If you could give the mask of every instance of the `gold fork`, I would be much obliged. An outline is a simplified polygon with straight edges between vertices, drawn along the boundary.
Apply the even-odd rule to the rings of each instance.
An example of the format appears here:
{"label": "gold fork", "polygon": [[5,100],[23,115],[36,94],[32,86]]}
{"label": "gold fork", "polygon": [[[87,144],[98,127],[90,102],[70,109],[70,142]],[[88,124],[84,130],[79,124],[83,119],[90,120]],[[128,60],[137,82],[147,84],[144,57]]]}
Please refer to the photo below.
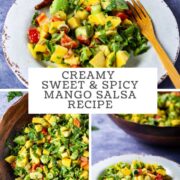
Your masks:
{"label": "gold fork", "polygon": [[132,3],[128,2],[129,7],[132,12],[132,19],[137,23],[140,28],[142,33],[149,41],[153,46],[158,54],[161,60],[161,61],[165,68],[171,80],[176,88],[179,89],[180,87],[180,75],[175,68],[173,64],[167,54],[158,41],[156,37],[151,19],[146,10],[140,2],[139,0],[131,0]]}

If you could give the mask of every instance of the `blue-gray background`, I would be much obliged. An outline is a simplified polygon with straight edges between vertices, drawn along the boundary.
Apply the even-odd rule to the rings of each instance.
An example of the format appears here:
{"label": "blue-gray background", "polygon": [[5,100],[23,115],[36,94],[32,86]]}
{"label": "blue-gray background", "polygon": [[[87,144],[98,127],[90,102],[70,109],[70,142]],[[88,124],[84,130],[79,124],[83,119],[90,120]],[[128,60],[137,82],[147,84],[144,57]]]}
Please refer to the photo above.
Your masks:
{"label": "blue-gray background", "polygon": [[[6,63],[4,58],[1,46],[1,35],[4,22],[6,15],[14,0],[0,0],[0,87],[1,89],[6,88],[24,88],[24,87],[15,76],[9,68]],[[176,17],[177,20],[179,25],[179,30],[180,28],[180,13],[179,9],[180,5],[180,0],[165,0],[170,7]],[[168,77],[162,84],[160,84],[159,88],[173,88],[173,86]],[[176,64],[176,66],[179,72],[180,72],[180,55]],[[170,33],[169,35],[171,35]]]}
{"label": "blue-gray background", "polygon": [[145,144],[142,143],[137,141],[132,137],[127,134],[114,124],[107,115],[92,115],[92,125],[99,128],[100,129],[96,131],[92,131],[92,162],[93,164],[105,159],[113,156],[117,156],[125,154],[148,154],[152,155],[161,156],[170,159],[179,163],[180,163],[180,148],[164,147],[156,146]]}

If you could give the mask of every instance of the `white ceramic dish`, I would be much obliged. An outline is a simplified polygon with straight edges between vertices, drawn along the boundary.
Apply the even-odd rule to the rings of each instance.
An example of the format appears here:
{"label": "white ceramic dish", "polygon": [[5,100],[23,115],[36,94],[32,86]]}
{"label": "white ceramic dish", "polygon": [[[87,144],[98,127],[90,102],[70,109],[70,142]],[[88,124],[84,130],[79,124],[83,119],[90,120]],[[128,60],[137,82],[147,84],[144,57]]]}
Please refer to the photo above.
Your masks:
{"label": "white ceramic dish", "polygon": [[[6,60],[8,64],[13,71],[22,83],[26,86],[28,85],[28,67],[42,67],[43,65],[33,59],[29,53],[27,49],[27,29],[29,28],[34,11],[34,6],[42,0],[16,0],[10,9],[5,20],[4,29],[2,37],[3,41],[3,48]],[[153,20],[157,35],[160,41],[172,60],[173,64],[176,61],[179,53],[179,32],[177,23],[175,18],[173,14],[167,5],[163,0],[149,1],[145,0],[141,0],[141,1],[151,16]],[[166,71],[162,66],[160,61],[156,53],[152,47],[151,47],[149,51],[146,53],[133,59],[129,60],[127,67],[158,67],[158,81],[161,82],[166,76]]]}
{"label": "white ceramic dish", "polygon": [[175,180],[179,180],[180,178],[180,165],[174,162],[164,158],[158,156],[146,155],[129,154],[127,155],[115,156],[104,160],[94,165],[93,165],[91,173],[91,180],[98,180],[99,175],[108,167],[117,163],[121,161],[130,163],[134,160],[138,160],[142,161],[146,163],[156,163],[163,166],[167,171],[167,174],[174,178],[172,179]]}

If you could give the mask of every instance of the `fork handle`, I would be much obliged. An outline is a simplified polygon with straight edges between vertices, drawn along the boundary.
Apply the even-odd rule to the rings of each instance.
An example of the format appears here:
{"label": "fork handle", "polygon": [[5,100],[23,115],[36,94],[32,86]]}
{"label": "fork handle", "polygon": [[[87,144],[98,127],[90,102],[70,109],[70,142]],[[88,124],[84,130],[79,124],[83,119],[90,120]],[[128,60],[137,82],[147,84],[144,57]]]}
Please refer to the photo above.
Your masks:
{"label": "fork handle", "polygon": [[168,74],[176,89],[180,89],[180,75],[175,68],[173,64],[167,54],[162,47],[158,41],[155,37],[152,38],[148,40],[150,41],[157,52],[167,72],[167,74]]}

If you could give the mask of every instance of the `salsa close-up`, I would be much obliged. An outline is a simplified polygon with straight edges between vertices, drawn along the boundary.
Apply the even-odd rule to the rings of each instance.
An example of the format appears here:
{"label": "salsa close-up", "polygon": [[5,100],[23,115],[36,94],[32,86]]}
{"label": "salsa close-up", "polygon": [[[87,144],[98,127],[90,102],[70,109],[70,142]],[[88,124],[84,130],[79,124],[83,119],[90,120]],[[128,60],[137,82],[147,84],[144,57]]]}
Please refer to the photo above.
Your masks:
{"label": "salsa close-up", "polygon": [[8,143],[9,152],[9,156],[5,158],[5,161],[9,163],[13,169],[14,175],[16,178],[16,180],[21,180],[40,179],[47,180],[51,179],[56,180],[62,179],[63,180],[71,180],[78,179],[82,180],[89,179],[89,127],[89,120],[88,115],[80,114],[52,115],[48,114],[41,117],[37,116],[32,118],[32,122],[25,127],[13,140],[13,143]]}
{"label": "salsa close-up", "polygon": [[124,0],[70,0],[72,1],[64,0],[54,0],[49,2],[50,7],[48,14],[44,11],[36,11],[33,17],[31,25],[28,31],[28,48],[33,58],[49,67],[117,67],[121,67],[125,66],[132,53],[135,56],[142,54],[148,50],[147,41],[145,37],[141,33],[137,25],[131,21],[131,16],[132,14],[127,4]]}
{"label": "salsa close-up", "polygon": [[169,180],[173,179],[171,177],[167,175],[166,170],[165,168],[157,164],[150,164],[144,163],[140,161],[135,160],[130,164],[131,163],[120,162],[105,169],[99,177],[98,180]]}
{"label": "salsa close-up", "polygon": [[156,114],[123,114],[117,115],[120,117],[128,121],[141,124],[149,125],[161,127],[175,127],[180,126],[180,93],[178,92],[174,92],[168,93],[159,93],[158,96],[158,113]]}

